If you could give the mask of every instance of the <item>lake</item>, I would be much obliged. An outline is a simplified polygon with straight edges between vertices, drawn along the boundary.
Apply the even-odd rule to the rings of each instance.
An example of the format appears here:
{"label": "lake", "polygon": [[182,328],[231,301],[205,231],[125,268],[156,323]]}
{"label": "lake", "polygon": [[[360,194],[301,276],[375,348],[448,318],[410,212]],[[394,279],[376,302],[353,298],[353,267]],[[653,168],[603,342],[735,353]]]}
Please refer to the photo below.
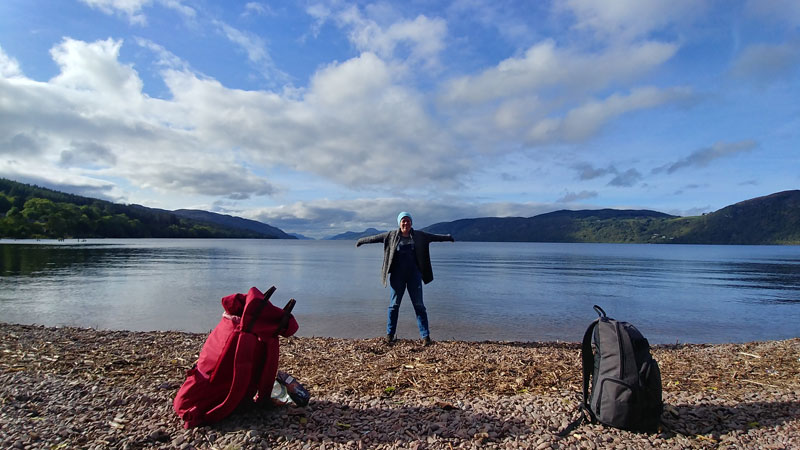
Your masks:
{"label": "lake", "polygon": [[[579,341],[589,323],[597,317],[591,306],[598,303],[611,317],[633,323],[653,343],[720,343],[793,338],[800,335],[800,246],[736,246],[456,242],[431,244],[435,280],[423,289],[434,340]],[[380,284],[381,244],[356,247],[348,241],[237,240],[143,240],[36,241],[0,241],[0,322],[136,330],[177,330],[206,333],[216,325],[221,315],[220,297],[256,286],[263,291],[275,284],[273,303],[281,307],[291,298],[298,300],[294,312],[300,325],[298,335],[355,338],[384,336],[389,290]],[[406,295],[401,305],[398,338],[419,338],[410,301]]]}

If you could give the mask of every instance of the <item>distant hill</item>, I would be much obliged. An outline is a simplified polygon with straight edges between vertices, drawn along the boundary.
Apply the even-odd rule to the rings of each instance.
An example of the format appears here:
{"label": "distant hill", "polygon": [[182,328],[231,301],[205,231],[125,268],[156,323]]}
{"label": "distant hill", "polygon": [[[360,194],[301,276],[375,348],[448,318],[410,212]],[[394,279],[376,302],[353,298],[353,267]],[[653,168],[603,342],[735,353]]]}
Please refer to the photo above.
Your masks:
{"label": "distant hill", "polygon": [[741,202],[702,216],[679,217],[648,210],[620,210],[610,209],[573,211],[562,210],[526,218],[520,217],[462,219],[451,222],[438,223],[422,229],[428,232],[453,235],[456,240],[466,241],[555,242],[661,243],[720,244],[800,244],[800,191],[794,190],[778,193]]}
{"label": "distant hill", "polygon": [[311,237],[305,236],[299,233],[287,233],[291,236],[299,240],[315,240],[315,239]]}
{"label": "distant hill", "polygon": [[186,209],[179,209],[172,212],[181,217],[184,217],[202,222],[211,223],[234,229],[247,230],[275,238],[284,239],[298,239],[277,228],[258,221],[200,210]]}
{"label": "distant hill", "polygon": [[[572,211],[562,210],[530,217],[492,217],[465,219],[435,224],[422,229],[428,232],[453,235],[457,241],[654,243],[715,244],[785,244],[800,245],[800,190],[791,190],[743,201],[702,216],[680,217],[654,211],[605,209]],[[223,238],[298,239],[303,235],[290,235],[275,227],[256,221],[204,211],[183,209],[171,211],[136,205],[125,205],[56,191],[0,178],[0,238]],[[352,240],[383,232],[374,228],[369,228],[361,232],[348,232],[325,238],[329,240]]]}
{"label": "distant hill", "polygon": [[456,240],[469,241],[534,242],[638,242],[645,241],[644,236],[648,237],[653,234],[639,225],[676,217],[663,213],[645,210],[624,210],[602,209],[600,210],[581,210],[577,211],[561,210],[527,218],[520,217],[463,219],[452,222],[438,223],[422,229],[428,232],[453,235]]}
{"label": "distant hill", "polygon": [[218,214],[185,210],[180,214],[170,211],[136,205],[126,205],[70,194],[0,178],[0,237],[25,239],[30,238],[226,238],[293,239],[282,231],[265,224]]}
{"label": "distant hill", "polygon": [[676,237],[676,242],[688,243],[735,244],[800,244],[800,190],[791,190],[747,200],[728,206],[709,214],[695,218],[690,229],[682,236]]}
{"label": "distant hill", "polygon": [[361,232],[354,232],[350,231],[329,237],[325,238],[325,240],[354,240],[358,239],[362,237],[369,236],[376,234],[382,233],[385,231],[381,231],[374,228],[368,228]]}

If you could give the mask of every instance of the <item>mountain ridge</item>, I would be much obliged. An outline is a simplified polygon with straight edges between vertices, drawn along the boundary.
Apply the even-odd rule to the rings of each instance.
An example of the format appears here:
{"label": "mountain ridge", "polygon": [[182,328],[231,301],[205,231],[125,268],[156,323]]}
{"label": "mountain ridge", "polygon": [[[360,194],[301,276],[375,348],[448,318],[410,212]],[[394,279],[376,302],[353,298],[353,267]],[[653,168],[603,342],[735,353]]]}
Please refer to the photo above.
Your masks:
{"label": "mountain ridge", "polygon": [[[491,217],[469,218],[437,223],[421,229],[428,232],[453,235],[459,241],[512,242],[672,243],[693,244],[765,244],[800,245],[800,190],[787,190],[741,201],[700,216],[681,217],[651,210],[623,210],[606,208],[593,210],[558,210],[530,217]],[[125,205],[34,186],[0,178],[0,237],[13,238],[115,237],[204,238],[234,238],[297,239],[302,237],[258,221],[201,210],[183,209],[172,211],[131,204]],[[373,227],[360,232],[349,231],[325,238],[329,240],[350,240],[382,232]]]}
{"label": "mountain ridge", "polygon": [[350,231],[324,238],[324,240],[350,240],[381,233],[386,230],[382,231],[374,228],[368,228],[361,232],[356,232]]}
{"label": "mountain ridge", "polygon": [[452,234],[456,240],[496,242],[584,242],[629,243],[736,244],[750,245],[757,244],[800,244],[800,190],[787,190],[739,202],[711,213],[695,216],[682,217],[649,210],[621,210],[611,209],[589,210],[561,210],[525,218],[521,217],[460,219],[452,222],[440,222],[426,227],[421,230],[442,234]]}
{"label": "mountain ridge", "polygon": [[275,236],[281,239],[297,239],[297,237],[291,235],[276,227],[257,221],[229,215],[194,209],[179,209],[172,212],[180,216],[204,222],[209,222],[234,228],[248,230],[267,235]]}

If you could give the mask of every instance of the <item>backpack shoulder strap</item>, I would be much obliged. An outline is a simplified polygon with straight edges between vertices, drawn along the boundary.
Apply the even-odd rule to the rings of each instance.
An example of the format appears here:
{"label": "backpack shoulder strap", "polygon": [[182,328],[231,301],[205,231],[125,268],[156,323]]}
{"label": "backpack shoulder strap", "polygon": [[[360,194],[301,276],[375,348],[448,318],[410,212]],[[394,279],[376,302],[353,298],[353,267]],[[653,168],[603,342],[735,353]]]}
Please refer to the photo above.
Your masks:
{"label": "backpack shoulder strap", "polygon": [[565,437],[585,421],[596,422],[596,419],[589,405],[590,401],[589,392],[589,381],[593,371],[594,365],[594,355],[592,351],[592,341],[593,333],[599,321],[606,316],[605,312],[598,306],[594,304],[594,308],[600,317],[592,322],[588,327],[584,335],[581,346],[582,376],[583,374],[583,400],[579,408],[581,412],[580,416],[569,424],[562,430],[555,435],[561,437]]}
{"label": "backpack shoulder strap", "polygon": [[589,397],[589,380],[594,368],[594,355],[592,351],[592,335],[600,320],[607,318],[605,311],[599,305],[594,305],[593,308],[597,313],[599,317],[592,322],[587,329],[584,335],[581,348],[581,355],[583,375],[583,404],[590,414],[593,420],[594,416],[589,407],[590,398]]}
{"label": "backpack shoulder strap", "polygon": [[581,348],[581,354],[583,377],[583,402],[582,407],[589,416],[592,422],[596,422],[596,418],[590,406],[589,387],[590,381],[594,368],[594,354],[592,350],[592,343],[593,333],[601,320],[608,319],[605,311],[598,305],[594,305],[593,308],[599,317],[591,323],[585,332]]}
{"label": "backpack shoulder strap", "polygon": [[560,437],[565,437],[586,421],[595,422],[595,417],[589,406],[589,382],[594,366],[594,356],[592,350],[592,340],[593,332],[600,319],[595,319],[589,326],[585,332],[581,347],[581,355],[583,379],[583,400],[579,408],[581,415],[570,423],[556,435]]}
{"label": "backpack shoulder strap", "polygon": [[225,399],[220,404],[209,410],[206,414],[206,422],[216,422],[228,416],[239,405],[246,393],[251,381],[254,366],[253,361],[258,343],[257,337],[249,333],[241,333],[238,340],[234,362],[234,372],[229,391]]}
{"label": "backpack shoulder strap", "polygon": [[590,378],[592,374],[594,366],[594,355],[592,351],[592,341],[593,333],[600,319],[598,318],[593,321],[589,326],[586,331],[583,338],[581,348],[582,373],[583,377],[583,406],[588,409],[590,400],[589,395],[589,390]]}

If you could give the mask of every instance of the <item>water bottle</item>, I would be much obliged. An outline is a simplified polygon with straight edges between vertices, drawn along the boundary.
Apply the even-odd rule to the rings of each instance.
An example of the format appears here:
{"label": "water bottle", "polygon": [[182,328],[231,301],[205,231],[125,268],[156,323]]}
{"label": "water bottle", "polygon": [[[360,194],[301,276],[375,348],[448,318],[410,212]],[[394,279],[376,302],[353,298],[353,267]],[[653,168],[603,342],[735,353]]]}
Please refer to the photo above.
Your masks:
{"label": "water bottle", "polygon": [[303,407],[307,405],[310,398],[310,394],[304,386],[292,376],[282,371],[278,371],[277,376],[277,382],[283,385],[292,401],[298,406]]}
{"label": "water bottle", "polygon": [[270,399],[272,403],[276,406],[282,406],[287,404],[292,401],[288,393],[288,391],[285,385],[277,380],[274,383],[271,393]]}

